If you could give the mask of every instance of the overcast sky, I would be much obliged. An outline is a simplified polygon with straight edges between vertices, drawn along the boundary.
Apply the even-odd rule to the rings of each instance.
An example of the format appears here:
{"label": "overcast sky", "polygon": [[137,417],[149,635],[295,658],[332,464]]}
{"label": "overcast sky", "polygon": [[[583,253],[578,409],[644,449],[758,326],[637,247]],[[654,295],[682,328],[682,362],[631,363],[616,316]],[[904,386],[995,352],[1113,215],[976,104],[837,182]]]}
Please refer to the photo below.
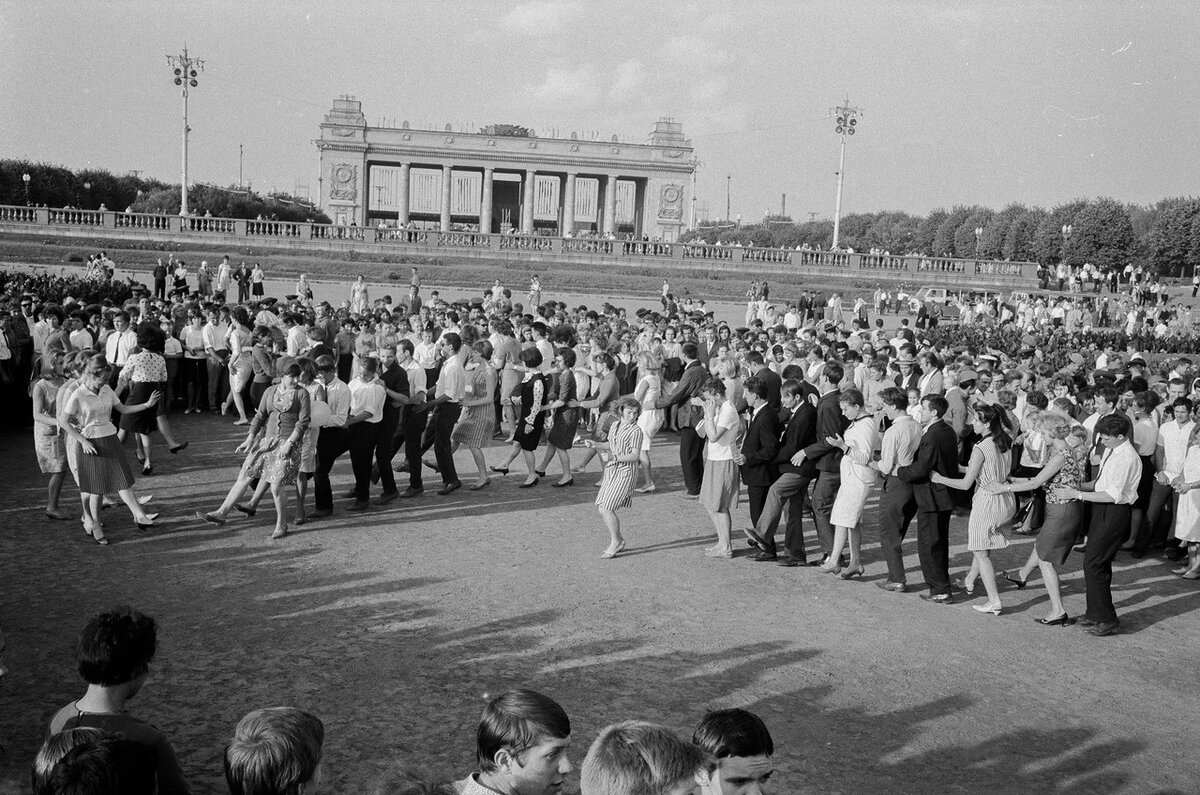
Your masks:
{"label": "overcast sky", "polygon": [[191,96],[191,178],[221,184],[238,182],[238,143],[245,144],[244,174],[258,188],[317,192],[317,126],[336,95],[355,95],[372,125],[384,119],[473,129],[489,123],[513,123],[566,136],[573,130],[643,142],[655,119],[669,115],[682,123],[701,163],[697,193],[714,218],[725,214],[726,175],[732,175],[732,213],[753,221],[779,209],[782,193],[793,218],[832,217],[839,143],[829,111],[846,97],[862,110],[859,131],[848,143],[844,211],[911,210],[977,203],[998,209],[1012,201],[1048,206],[1082,196],[1109,196],[1140,203],[1199,192],[1200,1],[1151,3],[973,0],[702,3],[610,0],[555,0],[459,2],[196,2],[4,0],[0,5],[0,156],[142,173],[178,182],[182,103],[164,56],[187,48],[207,66]]}

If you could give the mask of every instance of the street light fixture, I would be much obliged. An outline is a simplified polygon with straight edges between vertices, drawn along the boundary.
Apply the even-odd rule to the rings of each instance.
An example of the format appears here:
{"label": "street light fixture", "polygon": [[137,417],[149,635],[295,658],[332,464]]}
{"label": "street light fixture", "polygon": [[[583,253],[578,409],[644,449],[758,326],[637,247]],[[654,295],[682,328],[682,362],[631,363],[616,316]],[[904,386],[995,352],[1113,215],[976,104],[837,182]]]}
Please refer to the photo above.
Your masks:
{"label": "street light fixture", "polygon": [[188,104],[189,88],[198,86],[197,76],[204,68],[204,60],[189,57],[186,44],[180,56],[166,56],[169,64],[173,69],[174,84],[181,87],[183,100],[182,163],[181,206],[180,215],[184,216],[188,215],[188,138],[190,130],[188,123]]}
{"label": "street light fixture", "polygon": [[856,116],[861,112],[859,108],[849,106],[847,97],[843,105],[835,109],[836,123],[835,131],[840,137],[840,152],[835,210],[833,238],[831,249],[837,250],[839,242],[841,204],[844,173],[845,148],[847,136],[851,136],[855,133],[858,122]]}
{"label": "street light fixture", "polygon": [[1071,236],[1073,231],[1073,226],[1070,224],[1065,224],[1061,227],[1061,231],[1063,239],[1062,254],[1061,260],[1065,264],[1067,256],[1067,242]]}
{"label": "street light fixture", "polygon": [[81,209],[89,209],[88,205],[90,205],[90,193],[91,185],[90,181],[86,181],[82,184],[85,191],[84,204],[85,206]]}
{"label": "street light fixture", "polygon": [[25,172],[22,176],[22,180],[24,184],[25,196],[25,202],[26,206],[30,206],[30,201],[29,190],[31,179],[31,175]]}
{"label": "street light fixture", "polygon": [[977,260],[980,255],[980,251],[981,240],[984,230],[983,226],[978,226],[974,229],[974,233],[976,240],[976,250],[975,252]]}

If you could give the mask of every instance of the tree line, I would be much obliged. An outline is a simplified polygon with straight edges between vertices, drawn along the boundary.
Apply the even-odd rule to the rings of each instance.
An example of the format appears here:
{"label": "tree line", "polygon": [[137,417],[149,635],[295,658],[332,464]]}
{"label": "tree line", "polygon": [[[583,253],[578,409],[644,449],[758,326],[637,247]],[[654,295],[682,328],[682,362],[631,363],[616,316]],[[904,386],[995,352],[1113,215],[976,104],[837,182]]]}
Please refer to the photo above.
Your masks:
{"label": "tree line", "polygon": [[[72,170],[59,166],[22,160],[0,159],[0,204],[98,209],[102,206],[109,210],[178,215],[180,208],[180,185],[130,174],[119,176],[102,169]],[[246,190],[194,183],[188,190],[189,212],[196,215],[210,214],[215,217],[255,219],[259,217],[285,221],[330,223],[328,216],[305,203],[284,194],[261,195]],[[23,178],[27,173],[30,178],[27,184]]]}
{"label": "tree line", "polygon": [[[1036,262],[1053,267],[1062,262],[1074,267],[1089,263],[1104,270],[1122,269],[1131,262],[1164,276],[1189,276],[1200,261],[1200,198],[1181,197],[1164,199],[1150,206],[1126,204],[1110,198],[1076,199],[1049,210],[1013,203],[999,211],[979,206],[957,206],[949,210],[937,209],[923,216],[893,210],[842,216],[838,244],[862,252],[881,250],[897,255],[915,253],[923,255]],[[761,224],[745,225],[716,221],[684,235],[683,239],[767,247],[794,248],[806,245],[815,249],[827,249],[832,241],[833,221],[819,220],[797,223],[787,216],[767,216]]]}

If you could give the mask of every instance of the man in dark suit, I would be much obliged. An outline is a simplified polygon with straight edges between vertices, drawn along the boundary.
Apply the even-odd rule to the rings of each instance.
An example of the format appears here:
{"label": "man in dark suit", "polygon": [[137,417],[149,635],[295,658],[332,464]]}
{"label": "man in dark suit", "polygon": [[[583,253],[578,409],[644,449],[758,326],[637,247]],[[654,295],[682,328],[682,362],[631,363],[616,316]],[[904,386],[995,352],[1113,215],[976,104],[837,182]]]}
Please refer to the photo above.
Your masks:
{"label": "man in dark suit", "polygon": [[692,399],[700,397],[704,385],[708,379],[707,371],[697,359],[698,350],[696,343],[688,342],[681,345],[681,356],[685,365],[680,381],[671,393],[656,400],[655,408],[668,409],[672,406],[678,406],[677,416],[680,429],[680,440],[679,453],[685,488],[684,498],[695,499],[699,496],[703,474],[703,456],[704,442],[696,431],[696,426],[702,416],[702,409],[692,404]]}
{"label": "man in dark suit", "polygon": [[779,447],[782,428],[777,410],[769,405],[768,386],[761,378],[754,376],[745,381],[744,390],[751,412],[751,416],[742,446],[740,460],[741,476],[748,489],[751,526],[757,525],[763,509],[768,491],[778,474],[774,460]]}
{"label": "man in dark suit", "polygon": [[915,359],[907,350],[897,356],[897,362],[900,372],[893,380],[899,388],[907,393],[907,390],[919,388],[920,381],[922,373],[916,365]]}
{"label": "man in dark suit", "polygon": [[949,554],[948,534],[953,503],[947,487],[932,483],[929,476],[933,471],[949,478],[959,478],[957,434],[943,419],[948,407],[946,399],[939,395],[929,395],[922,398],[920,420],[925,427],[912,464],[898,469],[898,476],[912,485],[913,495],[917,503],[918,551],[923,576],[931,591],[927,594],[920,594],[922,598],[938,604],[949,604],[952,599],[948,568]]}
{"label": "man in dark suit", "polygon": [[774,539],[785,501],[788,506],[788,517],[784,540],[787,555],[778,563],[784,566],[796,566],[804,563],[806,559],[802,531],[802,519],[804,495],[815,473],[815,467],[799,453],[802,449],[816,440],[816,409],[805,398],[799,381],[791,379],[783,382],[781,393],[784,409],[788,414],[780,445],[772,462],[779,473],[767,492],[762,511],[753,530],[745,533],[760,550],[753,558],[757,562],[778,561],[777,550]]}
{"label": "man in dark suit", "polygon": [[[757,378],[765,384],[767,391],[766,399],[767,405],[778,413],[781,406],[781,400],[780,391],[782,380],[778,374],[773,371],[766,365],[763,354],[756,350],[746,352],[745,359],[752,376]],[[744,411],[746,407],[739,407],[739,411]]]}
{"label": "man in dark suit", "polygon": [[843,450],[830,444],[827,440],[832,437],[840,438],[850,423],[842,413],[839,405],[840,393],[837,386],[844,377],[844,369],[838,361],[830,360],[823,365],[818,385],[821,394],[816,407],[817,417],[816,440],[800,451],[804,459],[812,462],[818,472],[811,499],[812,508],[819,541],[826,556],[833,549],[834,529],[830,519],[833,503],[840,486],[840,466]]}

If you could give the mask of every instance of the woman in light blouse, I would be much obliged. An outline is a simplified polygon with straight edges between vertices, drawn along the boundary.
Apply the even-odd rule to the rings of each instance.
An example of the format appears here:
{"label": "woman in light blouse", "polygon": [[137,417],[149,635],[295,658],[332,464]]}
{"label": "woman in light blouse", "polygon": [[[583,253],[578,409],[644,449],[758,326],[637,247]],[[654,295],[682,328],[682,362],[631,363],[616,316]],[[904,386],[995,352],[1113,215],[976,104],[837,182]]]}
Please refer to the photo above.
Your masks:
{"label": "woman in light blouse", "polygon": [[826,442],[844,451],[840,465],[840,486],[831,510],[830,521],[835,527],[835,538],[827,562],[820,567],[823,572],[839,573],[838,563],[844,547],[849,543],[850,556],[849,565],[839,575],[843,580],[862,575],[864,568],[861,562],[861,533],[859,525],[867,498],[876,480],[876,470],[869,467],[880,438],[878,424],[865,407],[863,394],[858,389],[851,388],[843,391],[839,399],[839,408],[850,424],[841,437],[829,437]]}
{"label": "woman in light blouse", "polygon": [[108,545],[99,520],[102,496],[115,491],[129,508],[139,529],[152,527],[157,514],[145,514],[133,490],[134,476],[117,437],[117,430],[111,421],[113,409],[123,415],[142,411],[153,407],[161,398],[161,392],[154,391],[143,404],[124,405],[108,385],[111,368],[104,356],[96,354],[88,360],[79,379],[79,388],[72,392],[61,412],[62,427],[77,448],[76,457],[80,492],[86,501],[84,528],[98,545]]}
{"label": "woman in light blouse", "polygon": [[237,409],[239,418],[234,425],[247,425],[251,422],[247,415],[243,392],[250,382],[252,375],[252,347],[253,331],[249,314],[244,306],[239,305],[234,308],[228,333],[230,384],[229,394],[221,410],[222,415],[226,414],[231,405]]}
{"label": "woman in light blouse", "polygon": [[733,403],[727,398],[725,384],[720,378],[711,378],[705,386],[700,397],[692,400],[704,409],[703,418],[696,428],[698,435],[706,440],[705,463],[699,501],[708,513],[718,536],[717,544],[704,549],[707,557],[732,558],[731,525],[731,510],[737,507],[740,488],[739,463],[744,426]]}
{"label": "woman in light blouse", "polygon": [[203,331],[203,319],[200,309],[193,308],[188,311],[188,322],[181,334],[181,342],[183,347],[182,380],[185,386],[187,403],[184,414],[200,413],[200,405],[207,393],[207,357]]}

